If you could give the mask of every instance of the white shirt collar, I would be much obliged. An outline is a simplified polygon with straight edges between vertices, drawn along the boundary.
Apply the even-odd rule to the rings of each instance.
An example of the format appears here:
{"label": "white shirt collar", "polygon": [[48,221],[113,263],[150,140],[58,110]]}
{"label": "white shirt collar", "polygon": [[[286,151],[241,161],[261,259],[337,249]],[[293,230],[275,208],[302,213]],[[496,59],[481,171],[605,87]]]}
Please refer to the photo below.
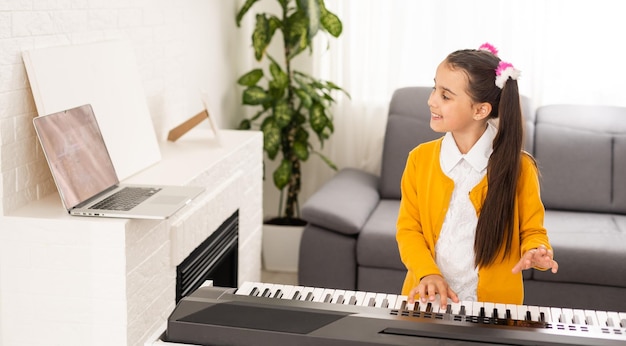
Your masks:
{"label": "white shirt collar", "polygon": [[487,129],[466,155],[462,154],[459,150],[453,137],[451,132],[446,133],[442,142],[440,160],[442,170],[447,174],[463,159],[471,165],[476,172],[481,172],[487,168],[489,158],[493,150],[492,146],[493,140],[498,131],[495,126],[488,122]]}

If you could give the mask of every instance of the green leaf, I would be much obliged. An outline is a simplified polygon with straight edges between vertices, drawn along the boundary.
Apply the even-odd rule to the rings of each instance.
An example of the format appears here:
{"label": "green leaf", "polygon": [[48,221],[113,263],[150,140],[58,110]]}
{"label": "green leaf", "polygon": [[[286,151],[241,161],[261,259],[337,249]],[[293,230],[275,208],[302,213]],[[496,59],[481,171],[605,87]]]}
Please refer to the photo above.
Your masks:
{"label": "green leaf", "polygon": [[310,96],[303,90],[298,88],[298,89],[293,90],[302,103],[305,108],[310,108],[312,105],[312,100]]}
{"label": "green leaf", "polygon": [[296,142],[308,143],[309,134],[304,128],[300,127],[299,127],[296,132],[295,139]]}
{"label": "green leaf", "polygon": [[264,141],[264,149],[267,153],[269,158],[273,160],[276,156],[279,150],[281,141],[281,133],[280,129],[272,119],[267,117],[261,127],[263,133]]}
{"label": "green leaf", "polygon": [[278,88],[286,88],[288,84],[288,78],[287,74],[283,71],[278,63],[273,59],[271,59],[272,63],[270,65],[270,72],[274,80],[274,86]]}
{"label": "green leaf", "polygon": [[315,102],[310,109],[309,120],[312,128],[319,136],[324,129],[327,125],[328,119],[325,114],[325,110],[322,104]]}
{"label": "green leaf", "polygon": [[276,169],[273,174],[273,178],[275,186],[281,191],[289,182],[291,176],[292,166],[290,161],[283,159],[280,164]]}
{"label": "green leaf", "polygon": [[264,103],[268,99],[268,95],[264,89],[258,86],[252,86],[243,91],[243,104],[248,105],[260,105]]}
{"label": "green leaf", "polygon": [[245,119],[241,121],[238,127],[238,129],[243,130],[247,130],[251,129],[251,123],[249,119]]}
{"label": "green leaf", "polygon": [[338,168],[329,158],[318,152],[314,152],[318,155],[319,155],[322,160],[331,168],[336,171],[338,170]]}
{"label": "green leaf", "polygon": [[297,11],[287,18],[286,28],[283,29],[283,34],[285,34],[287,38],[286,43],[289,50],[289,54],[288,58],[291,59],[307,48],[309,44],[307,33],[308,33],[308,19],[302,11]]}
{"label": "green leaf", "polygon": [[240,24],[243,17],[245,15],[255,2],[260,1],[258,0],[247,0],[238,13],[236,17],[236,23],[239,28],[240,26]]}
{"label": "green leaf", "polygon": [[334,14],[328,11],[327,11],[322,14],[320,21],[321,21],[321,25],[328,33],[334,37],[339,37],[342,32],[342,23],[338,17]]}
{"label": "green leaf", "polygon": [[289,124],[291,120],[291,116],[292,112],[286,100],[281,98],[274,107],[274,116],[276,124],[281,129]]}
{"label": "green leaf", "polygon": [[307,46],[312,42],[314,37],[319,30],[320,26],[320,18],[321,12],[318,0],[297,0],[297,4],[300,11],[304,12],[304,17],[308,19],[307,22]]}
{"label": "green leaf", "polygon": [[296,141],[295,143],[294,141],[293,149],[294,153],[300,160],[305,161],[308,159],[309,155],[308,147],[306,142],[304,142]]}
{"label": "green leaf", "polygon": [[267,17],[263,14],[257,14],[256,19],[257,19],[255,29],[252,36],[252,40],[255,53],[255,57],[257,61],[261,60],[270,41],[271,40],[269,23]]}
{"label": "green leaf", "polygon": [[255,69],[240,77],[237,82],[239,85],[246,86],[253,86],[257,84],[260,79],[264,76],[263,70],[261,69]]}

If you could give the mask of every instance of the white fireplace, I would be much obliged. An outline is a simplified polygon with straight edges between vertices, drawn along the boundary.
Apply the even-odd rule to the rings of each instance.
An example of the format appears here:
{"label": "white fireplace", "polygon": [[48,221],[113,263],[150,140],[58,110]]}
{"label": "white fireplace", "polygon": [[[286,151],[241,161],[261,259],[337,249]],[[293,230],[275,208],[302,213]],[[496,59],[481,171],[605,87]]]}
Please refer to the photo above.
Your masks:
{"label": "white fireplace", "polygon": [[161,143],[162,161],[130,178],[128,182],[204,186],[206,191],[172,217],[164,221],[70,217],[66,214],[56,193],[28,205],[0,218],[0,346],[28,345],[142,345],[163,331],[168,316],[175,306],[176,267],[233,213],[238,212],[238,281],[260,281],[261,260],[262,198],[262,136],[260,132],[227,130],[220,131],[220,142],[207,130],[194,129],[176,142]]}

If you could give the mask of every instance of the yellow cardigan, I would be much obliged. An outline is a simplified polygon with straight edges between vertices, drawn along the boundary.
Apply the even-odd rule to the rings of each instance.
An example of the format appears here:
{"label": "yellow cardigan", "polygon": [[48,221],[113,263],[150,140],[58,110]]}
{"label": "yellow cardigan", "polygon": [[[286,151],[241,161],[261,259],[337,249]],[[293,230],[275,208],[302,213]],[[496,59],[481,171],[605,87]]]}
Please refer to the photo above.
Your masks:
{"label": "yellow cardigan", "polygon": [[[396,236],[402,261],[408,270],[401,293],[407,295],[411,289],[417,285],[422,277],[432,274],[441,274],[435,262],[435,245],[440,233],[454,187],[454,182],[444,174],[440,166],[440,155],[442,138],[419,145],[410,152],[401,183],[402,196],[397,224],[397,232]],[[537,167],[530,156],[522,155],[520,176],[518,181],[512,245],[512,251],[503,261],[497,260],[493,265],[479,268],[478,273],[477,297],[479,301],[518,304],[523,304],[523,282],[521,273],[512,274],[511,270],[519,261],[523,253],[540,245],[544,245],[551,250],[546,230],[543,226],[545,210],[540,197]],[[486,176],[470,191],[470,198],[479,216],[487,191],[487,180]],[[503,246],[498,259],[504,250]]]}

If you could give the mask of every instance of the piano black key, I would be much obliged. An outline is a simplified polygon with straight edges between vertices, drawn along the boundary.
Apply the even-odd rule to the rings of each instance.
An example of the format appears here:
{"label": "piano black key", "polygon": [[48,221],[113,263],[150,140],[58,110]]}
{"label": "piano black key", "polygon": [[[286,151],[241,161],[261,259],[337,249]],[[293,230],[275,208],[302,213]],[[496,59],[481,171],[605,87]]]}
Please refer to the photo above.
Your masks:
{"label": "piano black key", "polygon": [[466,310],[465,305],[461,305],[459,313],[459,315],[466,315]]}
{"label": "piano black key", "polygon": [[266,288],[263,292],[264,293],[260,296],[265,297],[269,297],[271,296],[271,292],[270,288]]}
{"label": "piano black key", "polygon": [[404,311],[405,309],[406,311],[407,305],[407,301],[405,300],[403,300],[400,307],[400,310]]}
{"label": "piano black key", "polygon": [[452,306],[451,304],[447,304],[446,311],[447,314],[452,314]]}
{"label": "piano black key", "polygon": [[539,321],[542,322],[546,322],[546,317],[544,312],[540,312],[540,316]]}
{"label": "piano black key", "polygon": [[331,302],[332,299],[332,295],[331,294],[327,294],[324,299],[323,301],[326,303]]}
{"label": "piano black key", "polygon": [[282,298],[283,295],[282,290],[281,291],[280,289],[276,291],[273,297],[274,298]]}
{"label": "piano black key", "polygon": [[428,302],[426,306],[426,310],[424,311],[431,313],[429,312],[433,312],[433,304],[430,302]]}
{"label": "piano black key", "polygon": [[526,311],[525,320],[531,321],[532,320],[532,316],[530,311]]}
{"label": "piano black key", "polygon": [[492,314],[492,318],[497,319],[499,318],[498,311],[498,309],[496,308],[494,308]]}
{"label": "piano black key", "polygon": [[383,299],[383,300],[381,304],[381,308],[388,308],[389,306],[389,302],[387,298]]}
{"label": "piano black key", "polygon": [[298,290],[296,290],[293,295],[292,300],[300,300],[302,296],[300,291]]}
{"label": "piano black key", "polygon": [[254,287],[250,292],[250,294],[248,295],[253,296],[258,296],[259,291],[257,287]]}
{"label": "piano black key", "polygon": [[348,303],[350,305],[356,305],[357,301],[357,300],[356,296],[351,296]]}
{"label": "piano black key", "polygon": [[511,310],[510,309],[506,309],[505,315],[507,320],[511,320],[512,318]]}
{"label": "piano black key", "polygon": [[479,317],[483,318],[486,317],[485,307],[484,309],[484,307],[480,307]]}
{"label": "piano black key", "polygon": [[374,297],[371,297],[368,302],[367,306],[374,307],[375,307],[376,302]]}
{"label": "piano black key", "polygon": [[314,298],[313,293],[314,292],[309,292],[306,297],[305,300],[308,301],[313,301]]}
{"label": "piano black key", "polygon": [[337,298],[336,302],[334,303],[339,304],[343,304],[344,302],[344,297],[343,295],[339,295]]}

